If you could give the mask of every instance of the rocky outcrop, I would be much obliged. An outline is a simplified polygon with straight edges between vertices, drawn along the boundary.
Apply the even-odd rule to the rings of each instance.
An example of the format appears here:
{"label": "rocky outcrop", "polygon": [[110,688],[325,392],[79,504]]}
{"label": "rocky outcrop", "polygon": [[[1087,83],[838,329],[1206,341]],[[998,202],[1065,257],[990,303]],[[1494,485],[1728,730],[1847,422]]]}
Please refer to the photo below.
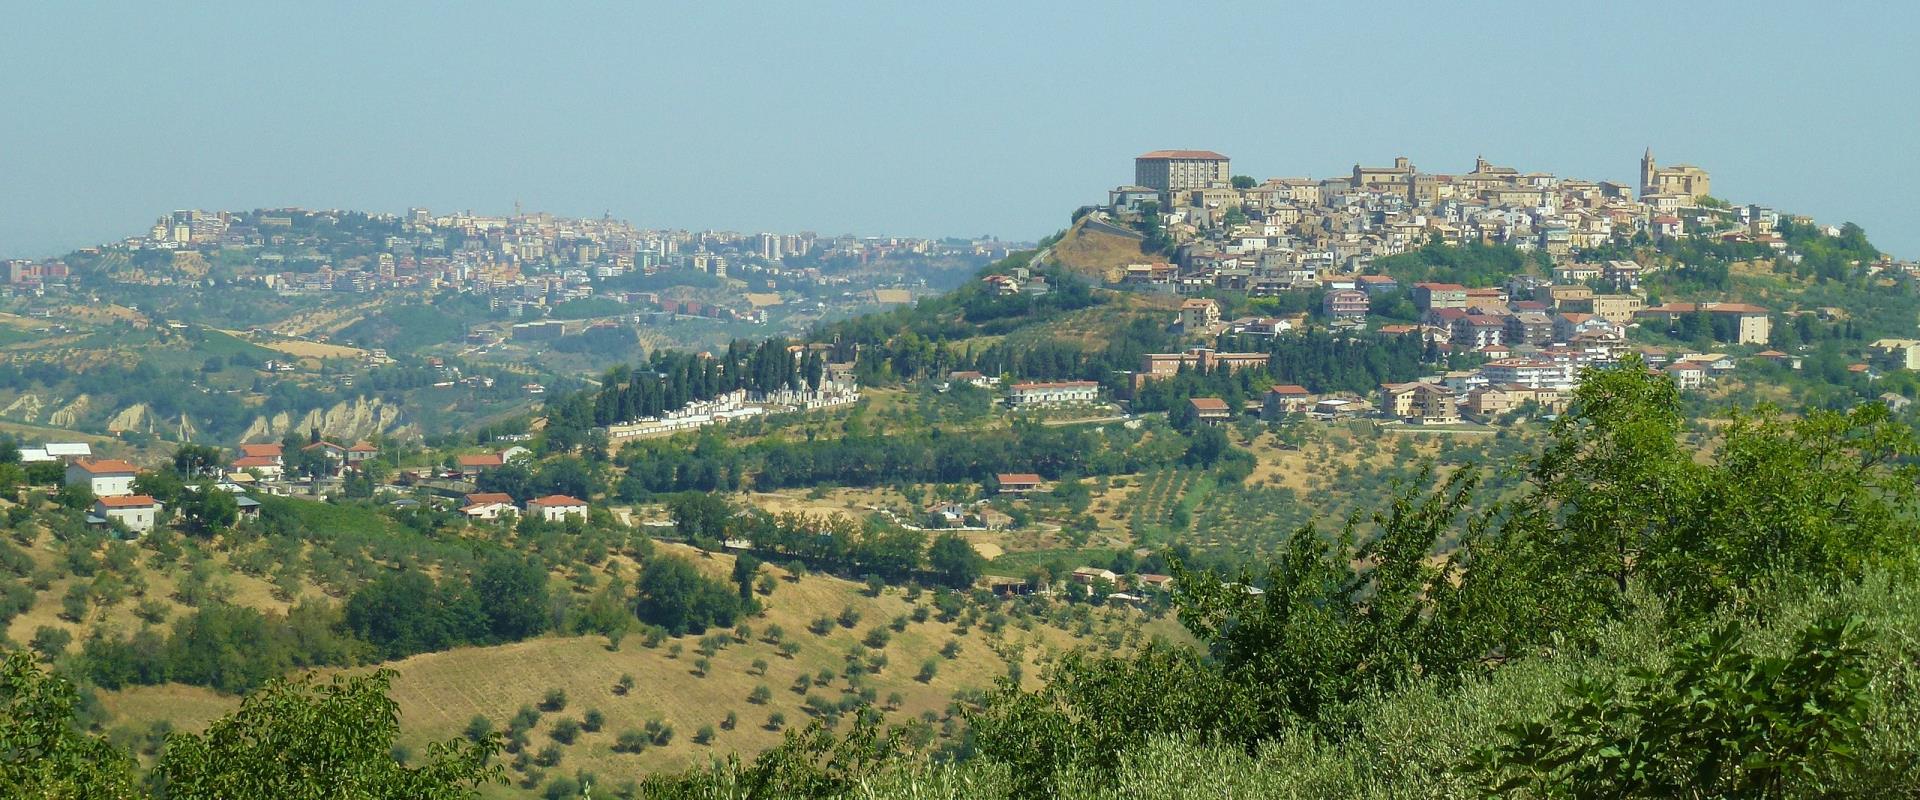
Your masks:
{"label": "rocky outcrop", "polygon": [[152,433],[153,429],[149,407],[145,404],[135,404],[117,412],[106,422],[106,429],[111,433],[119,433],[129,431]]}
{"label": "rocky outcrop", "polygon": [[358,398],[352,401],[342,402],[326,409],[315,409],[297,417],[284,412],[273,415],[257,417],[241,437],[243,441],[266,441],[278,439],[291,432],[304,434],[318,427],[323,436],[340,441],[352,441],[372,438],[377,435],[393,438],[402,438],[417,434],[400,409],[377,399]]}
{"label": "rocky outcrop", "polygon": [[86,415],[91,405],[90,397],[83,394],[48,416],[46,423],[54,427],[65,428],[75,428]]}
{"label": "rocky outcrop", "polygon": [[37,422],[43,410],[42,402],[37,395],[29,393],[19,396],[0,411],[0,417],[31,422]]}

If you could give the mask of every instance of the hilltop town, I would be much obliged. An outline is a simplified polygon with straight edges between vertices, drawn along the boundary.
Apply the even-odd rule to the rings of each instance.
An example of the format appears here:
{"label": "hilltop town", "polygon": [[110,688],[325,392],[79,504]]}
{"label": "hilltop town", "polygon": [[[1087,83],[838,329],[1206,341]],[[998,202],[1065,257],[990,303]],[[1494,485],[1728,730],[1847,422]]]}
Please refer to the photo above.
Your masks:
{"label": "hilltop town", "polygon": [[[1235,176],[1227,156],[1207,150],[1158,150],[1135,158],[1134,182],[1110,190],[1106,203],[1077,210],[1074,227],[1046,253],[1055,261],[1115,289],[1173,297],[1180,307],[1167,321],[1199,348],[1143,355],[1129,383],[1109,387],[1122,399],[1148,382],[1179,373],[1267,367],[1275,337],[1316,329],[1356,336],[1416,337],[1429,350],[1427,362],[1442,368],[1417,380],[1379,384],[1375,391],[1322,397],[1285,382],[1255,408],[1334,415],[1366,410],[1413,423],[1436,424],[1503,419],[1518,409],[1558,414],[1583,367],[1613,365],[1629,352],[1672,377],[1683,390],[1700,390],[1746,361],[1798,370],[1817,332],[1874,309],[1812,304],[1777,289],[1743,293],[1741,272],[1910,287],[1920,267],[1871,250],[1856,227],[1826,225],[1757,205],[1736,205],[1714,197],[1709,172],[1695,165],[1659,165],[1650,149],[1641,160],[1637,185],[1554,176],[1476,160],[1463,174],[1427,173],[1400,157],[1389,166],[1354,165],[1350,175],[1326,179]],[[1869,378],[1885,365],[1902,366],[1916,353],[1910,321],[1875,340],[1844,367]],[[1046,280],[1025,267],[983,279],[995,295],[1046,293]],[[1064,402],[1068,387],[1012,386],[1012,402]],[[1766,295],[1776,306],[1745,301],[1748,294]],[[1287,312],[1234,315],[1227,310]]]}

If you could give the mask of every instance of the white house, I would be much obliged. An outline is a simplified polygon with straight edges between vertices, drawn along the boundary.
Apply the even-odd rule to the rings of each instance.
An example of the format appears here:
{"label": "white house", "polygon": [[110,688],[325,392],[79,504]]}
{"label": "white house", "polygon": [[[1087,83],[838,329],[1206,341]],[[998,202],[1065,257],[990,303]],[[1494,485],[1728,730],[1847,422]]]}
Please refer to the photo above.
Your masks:
{"label": "white house", "polygon": [[99,497],[95,503],[88,521],[103,525],[116,520],[133,532],[144,533],[151,531],[155,524],[157,515],[162,505],[153,498],[145,495]]}
{"label": "white house", "polygon": [[475,493],[466,495],[467,505],[459,510],[471,519],[482,519],[489,520],[498,519],[502,514],[517,511],[510,495],[503,493]]}
{"label": "white house", "polygon": [[562,521],[570,515],[586,518],[588,511],[588,504],[584,501],[564,495],[550,495],[527,502],[527,512],[531,515],[536,515],[546,521],[553,522]]}
{"label": "white house", "polygon": [[68,465],[64,480],[68,484],[82,483],[88,486],[95,497],[120,497],[133,495],[131,484],[139,470],[135,465],[122,460],[77,458]]}

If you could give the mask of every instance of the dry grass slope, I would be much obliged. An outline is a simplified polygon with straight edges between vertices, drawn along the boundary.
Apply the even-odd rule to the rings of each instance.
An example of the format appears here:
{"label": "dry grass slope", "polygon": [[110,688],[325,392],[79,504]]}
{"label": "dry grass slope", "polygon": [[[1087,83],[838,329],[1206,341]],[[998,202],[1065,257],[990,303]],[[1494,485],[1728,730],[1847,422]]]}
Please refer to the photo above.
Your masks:
{"label": "dry grass slope", "polygon": [[1074,224],[1051,250],[1053,258],[1068,269],[1092,277],[1116,283],[1122,275],[1126,265],[1148,260],[1141,251],[1139,239],[1091,229],[1087,226],[1087,220],[1083,219]]}

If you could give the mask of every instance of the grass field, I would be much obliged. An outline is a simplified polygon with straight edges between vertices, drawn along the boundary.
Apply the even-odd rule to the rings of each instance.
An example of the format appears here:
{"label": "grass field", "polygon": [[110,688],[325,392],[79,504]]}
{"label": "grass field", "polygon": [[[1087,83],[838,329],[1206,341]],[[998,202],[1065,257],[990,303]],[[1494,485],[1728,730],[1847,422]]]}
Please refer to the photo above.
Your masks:
{"label": "grass field", "polygon": [[[419,754],[433,741],[456,736],[478,715],[501,727],[521,707],[538,706],[550,688],[566,692],[566,708],[544,714],[530,733],[532,752],[557,744],[563,754],[559,767],[512,771],[513,785],[489,790],[488,797],[527,797],[529,776],[572,774],[579,769],[612,778],[693,766],[730,753],[751,754],[778,742],[785,727],[807,724],[809,695],[834,701],[865,689],[893,724],[947,717],[956,691],[987,688],[1017,663],[1029,685],[1063,651],[1077,647],[1111,648],[1150,635],[1181,636],[1172,620],[1148,620],[1133,609],[1080,607],[1085,618],[1069,627],[1062,620],[1004,618],[996,633],[986,617],[971,611],[947,623],[931,612],[931,592],[911,600],[897,587],[870,598],[863,584],[825,575],[790,576],[775,567],[766,568],[779,578],[762,614],[745,621],[751,635],[716,650],[704,675],[694,668],[701,636],[682,636],[648,648],[640,636],[627,636],[617,650],[602,636],[551,636],[492,647],[465,647],[384,664],[396,672],[391,692],[401,711],[404,744]],[[99,693],[112,725],[142,732],[159,720],[192,731],[238,706],[238,699],[194,686],[162,685]],[[64,580],[50,586],[41,603],[14,623],[9,634],[23,642],[37,625],[66,625],[81,639],[84,628],[56,618]],[[675,729],[671,741],[636,754],[613,751],[620,732],[642,729],[654,719]],[[284,610],[266,582],[223,572],[237,604]],[[560,718],[583,719],[589,709],[601,712],[606,724],[564,746],[550,736]],[[730,573],[733,558],[663,543],[659,548],[691,559],[717,577]],[[885,667],[851,681],[842,673],[849,652],[885,653]],[[87,621],[125,630],[137,626],[127,602]],[[176,582],[173,575],[150,570],[148,596],[171,596]],[[817,618],[839,615],[845,608],[859,615],[851,628],[834,622],[820,635],[808,629]],[[875,628],[888,629],[885,647],[869,652],[860,644]],[[797,648],[789,658],[766,635],[775,625]],[[765,704],[749,702],[749,695],[764,684],[772,694]],[[793,689],[802,674],[816,677],[805,694]],[[703,725],[716,729],[711,742],[693,741]],[[935,675],[920,681],[922,663],[937,661]],[[635,678],[631,692],[615,691],[623,674]],[[774,711],[786,716],[782,730],[767,725]],[[52,548],[40,547],[35,557],[53,563]],[[951,641],[959,644],[952,659],[939,654]],[[721,726],[730,711],[738,722],[730,731]],[[927,607],[922,622],[911,619],[916,607]],[[188,610],[169,600],[174,616]],[[765,661],[765,674],[756,674],[755,661]]]}

